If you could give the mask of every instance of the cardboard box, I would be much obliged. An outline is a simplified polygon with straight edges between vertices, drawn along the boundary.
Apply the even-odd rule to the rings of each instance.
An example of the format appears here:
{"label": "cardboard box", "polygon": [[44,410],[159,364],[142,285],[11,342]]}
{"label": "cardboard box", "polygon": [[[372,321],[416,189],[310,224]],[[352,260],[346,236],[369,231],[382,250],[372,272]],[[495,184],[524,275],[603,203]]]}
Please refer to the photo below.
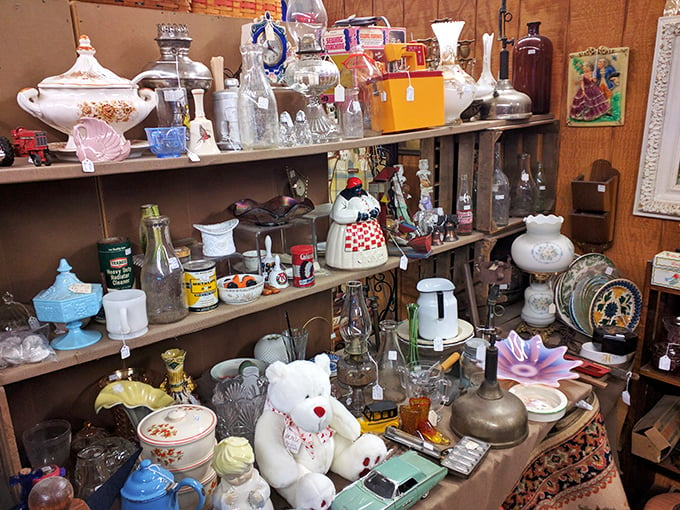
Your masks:
{"label": "cardboard box", "polygon": [[663,251],[654,256],[653,263],[651,281],[652,284],[671,288],[680,289],[680,253],[668,251]]}
{"label": "cardboard box", "polygon": [[631,450],[633,454],[656,463],[660,462],[668,456],[680,439],[680,396],[664,395],[651,410],[636,423],[633,429]]}

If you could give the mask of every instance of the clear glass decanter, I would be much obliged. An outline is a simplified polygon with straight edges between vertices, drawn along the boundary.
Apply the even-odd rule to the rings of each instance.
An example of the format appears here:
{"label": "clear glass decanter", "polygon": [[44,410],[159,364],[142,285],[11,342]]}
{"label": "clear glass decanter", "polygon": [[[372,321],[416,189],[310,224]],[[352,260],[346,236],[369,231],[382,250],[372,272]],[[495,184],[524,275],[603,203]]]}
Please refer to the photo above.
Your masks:
{"label": "clear glass decanter", "polygon": [[372,326],[370,316],[363,293],[361,282],[357,281],[351,281],[346,283],[346,289],[340,321],[340,334],[345,343],[345,355],[338,362],[338,383],[350,388],[350,393],[345,397],[343,402],[353,415],[357,417],[362,415],[366,402],[365,391],[376,382],[377,372],[377,362],[369,355],[368,340]]}
{"label": "clear glass decanter", "polygon": [[519,178],[512,188],[511,197],[510,215],[514,217],[525,217],[529,215],[534,214],[536,201],[536,185],[531,173],[530,166],[530,155],[527,153],[523,153],[518,156],[519,166]]}
{"label": "clear glass decanter", "polygon": [[496,143],[494,150],[494,171],[492,183],[492,218],[496,226],[500,227],[508,225],[509,221],[510,203],[510,187],[508,178],[503,171],[503,166],[500,143]]}
{"label": "clear glass decanter", "polygon": [[262,46],[255,44],[247,44],[240,47],[242,58],[243,69],[238,96],[238,108],[239,132],[241,143],[244,149],[262,149],[278,147],[280,143],[279,122],[276,99],[263,67]]}
{"label": "clear glass decanter", "polygon": [[184,278],[184,271],[172,245],[170,237],[169,225],[170,219],[166,216],[151,216],[143,220],[146,231],[148,242],[140,277],[141,289],[145,291],[148,321],[152,324],[172,323],[180,320],[188,314],[188,307],[185,295]]}
{"label": "clear glass decanter", "polygon": [[380,323],[380,347],[378,355],[378,383],[382,388],[383,399],[393,401],[398,404],[406,398],[406,394],[401,382],[402,375],[406,370],[406,363],[400,347],[397,332],[397,322],[390,320],[385,320]]}

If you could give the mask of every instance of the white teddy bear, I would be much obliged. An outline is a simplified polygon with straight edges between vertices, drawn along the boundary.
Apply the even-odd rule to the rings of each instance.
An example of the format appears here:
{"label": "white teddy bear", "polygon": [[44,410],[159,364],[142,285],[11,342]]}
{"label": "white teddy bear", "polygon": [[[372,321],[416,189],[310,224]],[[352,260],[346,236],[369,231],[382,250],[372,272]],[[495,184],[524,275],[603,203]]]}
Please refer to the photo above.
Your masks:
{"label": "white teddy bear", "polygon": [[267,404],[256,426],[255,437],[255,452],[257,464],[264,479],[284,497],[293,508],[319,510],[328,509],[335,495],[335,486],[325,474],[330,470],[353,482],[385,459],[386,447],[381,438],[371,434],[361,435],[359,422],[341,403],[331,396],[330,381],[330,360],[326,354],[315,356],[314,362],[301,360],[286,364],[276,361],[265,370],[269,383]]}

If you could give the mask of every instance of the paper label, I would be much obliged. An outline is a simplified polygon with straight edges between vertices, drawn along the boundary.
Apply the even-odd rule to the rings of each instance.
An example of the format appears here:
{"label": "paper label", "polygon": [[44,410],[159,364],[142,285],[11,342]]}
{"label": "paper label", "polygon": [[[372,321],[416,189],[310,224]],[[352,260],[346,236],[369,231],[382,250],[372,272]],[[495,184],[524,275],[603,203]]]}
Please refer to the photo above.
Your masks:
{"label": "paper label", "polygon": [[178,258],[174,257],[170,257],[168,260],[170,269],[173,270],[179,268],[181,264],[180,263]]}
{"label": "paper label", "polygon": [[275,39],[275,35],[272,24],[270,23],[266,23],[265,28],[265,36],[267,41],[272,41]]}
{"label": "paper label", "polygon": [[184,92],[183,89],[170,89],[164,91],[163,94],[165,101],[170,102],[175,102],[183,100],[184,96]]}
{"label": "paper label", "polygon": [[529,49],[527,52],[527,54],[531,55],[536,54],[536,50],[534,49]]}
{"label": "paper label", "polygon": [[91,293],[92,291],[92,285],[88,283],[76,283],[69,286],[69,290],[74,293],[87,294]]}
{"label": "paper label", "polygon": [[414,89],[410,84],[406,89],[406,101],[409,102],[413,102],[415,99],[415,93]]}
{"label": "paper label", "polygon": [[299,452],[302,441],[300,437],[288,426],[284,435],[284,443],[288,451],[293,454],[297,454]]}
{"label": "paper label", "polygon": [[504,194],[497,194],[499,195],[495,195],[495,199],[498,200],[504,200],[505,196]]}
{"label": "paper label", "polygon": [[463,211],[467,211],[471,210],[471,206],[469,205],[463,205],[462,209]]}
{"label": "paper label", "polygon": [[538,188],[540,191],[544,191],[546,190],[546,186],[544,185],[539,185]]}
{"label": "paper label", "polygon": [[407,269],[408,265],[408,258],[405,256],[407,255],[402,255],[400,259],[400,263],[399,265],[400,269],[405,271]]}
{"label": "paper label", "polygon": [[392,361],[396,361],[397,359],[397,351],[391,350],[389,350],[388,353],[388,360]]}
{"label": "paper label", "polygon": [[548,307],[548,311],[551,315],[552,314],[556,313],[556,306],[554,303],[550,303]]}
{"label": "paper label", "polygon": [[124,344],[120,350],[121,359],[125,359],[130,357],[130,350],[128,346]]}
{"label": "paper label", "polygon": [[340,102],[345,102],[345,88],[341,85],[339,83],[339,85],[335,87],[334,92],[335,102],[341,103]]}
{"label": "paper label", "polygon": [[197,162],[200,161],[200,157],[195,153],[189,150],[185,151],[187,152],[188,159],[193,162]]}
{"label": "paper label", "polygon": [[486,346],[482,344],[483,345],[479,345],[476,349],[475,357],[477,361],[481,361],[485,360],[486,354]]}
{"label": "paper label", "polygon": [[443,339],[440,337],[435,337],[433,341],[433,350],[436,352],[442,352],[444,349]]}
{"label": "paper label", "polygon": [[131,255],[132,253],[132,249],[133,248],[129,247],[125,249],[125,253],[126,257],[127,255]]}
{"label": "paper label", "polygon": [[264,97],[259,97],[257,100],[257,104],[258,108],[263,109],[267,109],[269,105],[269,101],[268,98]]}
{"label": "paper label", "polygon": [[604,193],[606,190],[606,186],[602,184],[601,184],[597,186],[597,191],[601,193]]}
{"label": "paper label", "polygon": [[386,91],[382,91],[381,90],[380,95],[381,102],[387,102],[387,93]]}
{"label": "paper label", "polygon": [[613,273],[613,268],[611,267],[607,267],[605,270],[605,274],[610,275]]}
{"label": "paper label", "polygon": [[669,371],[671,367],[671,360],[669,356],[665,355],[659,359],[659,361],[658,366],[660,370]]}
{"label": "paper label", "polygon": [[86,173],[93,173],[95,170],[94,163],[90,160],[85,158],[82,162],[82,171]]}
{"label": "paper label", "polygon": [[378,384],[377,384],[373,386],[372,391],[372,396],[373,400],[383,400],[383,388]]}
{"label": "paper label", "polygon": [[630,394],[628,390],[624,390],[621,395],[623,403],[628,406],[630,406],[631,402],[631,398]]}

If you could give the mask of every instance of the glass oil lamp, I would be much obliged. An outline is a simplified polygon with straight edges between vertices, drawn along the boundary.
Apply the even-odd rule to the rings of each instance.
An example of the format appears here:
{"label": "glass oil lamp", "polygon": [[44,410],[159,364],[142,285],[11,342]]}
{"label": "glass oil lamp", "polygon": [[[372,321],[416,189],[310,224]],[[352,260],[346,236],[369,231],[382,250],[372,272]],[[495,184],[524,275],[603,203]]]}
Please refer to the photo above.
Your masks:
{"label": "glass oil lamp", "polygon": [[368,347],[368,340],[372,327],[370,316],[363,293],[361,282],[357,281],[351,281],[346,284],[346,289],[340,321],[340,334],[345,343],[345,356],[338,361],[338,383],[350,388],[350,393],[344,400],[345,406],[357,417],[361,415],[366,403],[364,390],[376,382],[377,374],[377,365],[370,355]]}
{"label": "glass oil lamp", "polygon": [[320,100],[320,95],[338,84],[340,77],[338,67],[324,56],[323,38],[327,25],[327,14],[321,0],[292,0],[288,5],[286,20],[288,30],[295,42],[297,50],[297,58],[287,66],[284,79],[287,85],[296,89],[305,95],[307,102],[307,119],[311,130],[314,143],[322,143],[339,140],[339,127],[329,119]]}

